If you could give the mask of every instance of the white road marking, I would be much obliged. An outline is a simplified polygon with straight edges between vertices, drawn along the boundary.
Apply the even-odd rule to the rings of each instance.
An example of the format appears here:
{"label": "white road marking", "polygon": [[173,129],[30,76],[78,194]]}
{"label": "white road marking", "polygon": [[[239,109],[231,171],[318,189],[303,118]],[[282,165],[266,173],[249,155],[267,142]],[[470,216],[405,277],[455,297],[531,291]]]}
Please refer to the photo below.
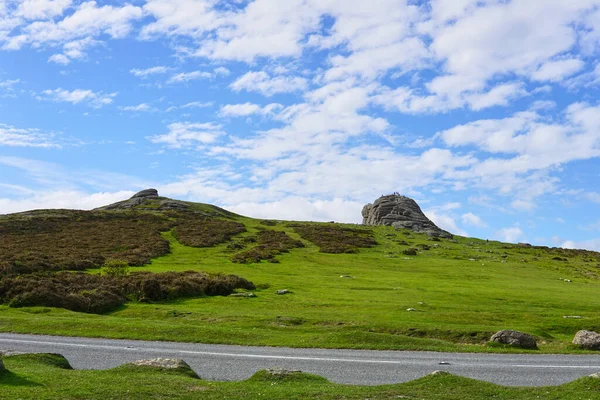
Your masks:
{"label": "white road marking", "polygon": [[[354,363],[377,364],[408,365],[412,365],[416,364],[401,360],[383,360],[340,358],[297,356],[270,355],[235,353],[165,349],[146,348],[140,347],[101,345],[30,340],[12,339],[6,339],[0,338],[0,342],[31,344],[34,345],[44,345],[113,350],[125,350],[133,352],[154,352],[217,356],[225,357],[244,358],[273,359],[306,361],[341,362]],[[508,367],[516,368],[573,369],[587,369],[600,370],[600,366],[570,365],[550,365],[487,363],[462,363],[456,360],[453,364],[448,366],[450,368],[471,366],[503,368]],[[434,360],[425,360],[424,366],[432,366],[438,363]]]}

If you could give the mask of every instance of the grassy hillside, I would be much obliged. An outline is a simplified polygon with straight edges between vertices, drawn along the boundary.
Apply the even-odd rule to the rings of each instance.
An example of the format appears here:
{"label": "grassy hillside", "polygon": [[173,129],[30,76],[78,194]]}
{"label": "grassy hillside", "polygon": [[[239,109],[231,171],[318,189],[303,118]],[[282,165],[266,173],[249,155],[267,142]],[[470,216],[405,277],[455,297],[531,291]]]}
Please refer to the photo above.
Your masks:
{"label": "grassy hillside", "polygon": [[[160,211],[146,205],[141,210],[89,212],[75,212],[81,223],[69,218],[47,230],[43,220],[52,219],[46,211],[40,219],[28,214],[26,224],[15,223],[15,219],[23,220],[23,214],[0,217],[0,243],[22,243],[10,247],[10,252],[0,252],[0,265],[4,265],[4,280],[26,275],[14,269],[31,251],[46,257],[48,270],[72,269],[56,260],[72,257],[74,266],[87,250],[102,257],[93,258],[86,272],[97,275],[106,259],[123,258],[130,263],[129,274],[198,271],[210,276],[235,275],[253,282],[256,290],[236,289],[234,295],[209,297],[183,293],[177,296],[164,295],[160,301],[124,294],[127,302],[103,314],[82,313],[41,305],[17,308],[0,294],[0,331],[219,343],[303,347],[477,351],[518,351],[486,344],[491,334],[500,329],[521,330],[537,336],[540,352],[578,352],[569,343],[578,329],[600,330],[599,254],[593,252],[542,248],[467,238],[437,239],[388,227],[367,227],[340,224],[263,221],[242,217],[200,204],[187,211]],[[148,264],[127,258],[128,250],[140,248],[155,258]],[[112,234],[105,222],[125,221],[131,235]],[[71,243],[62,238],[60,248],[52,247],[52,238],[72,237]],[[148,241],[139,241],[141,231],[156,244],[143,247]],[[168,284],[158,282],[161,293],[170,293]],[[35,226],[34,233],[18,228],[23,226]],[[96,247],[90,249],[88,238],[93,235]],[[275,292],[284,288],[291,292],[281,296]],[[77,230],[79,236],[67,235],[69,230]]]}
{"label": "grassy hillside", "polygon": [[447,374],[433,375],[402,384],[378,386],[359,386],[335,384],[315,375],[296,373],[286,376],[277,376],[261,370],[248,380],[237,382],[213,382],[192,377],[185,371],[171,371],[145,367],[124,366],[104,371],[73,371],[64,358],[54,355],[21,355],[4,358],[8,371],[0,374],[0,389],[3,399],[22,399],[26,398],[45,399],[223,399],[422,399],[464,400],[491,398],[501,400],[549,399],[573,400],[578,399],[600,399],[600,379],[587,377],[556,387],[519,388],[505,387]]}

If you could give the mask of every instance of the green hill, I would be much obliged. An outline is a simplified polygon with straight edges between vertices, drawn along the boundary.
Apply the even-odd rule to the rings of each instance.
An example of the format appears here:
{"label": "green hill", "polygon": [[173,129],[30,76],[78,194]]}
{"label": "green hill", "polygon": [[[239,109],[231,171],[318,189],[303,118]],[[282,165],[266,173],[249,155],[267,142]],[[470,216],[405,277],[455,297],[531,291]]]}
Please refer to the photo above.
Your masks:
{"label": "green hill", "polygon": [[92,211],[42,210],[0,216],[0,311],[0,331],[12,332],[257,345],[304,347],[476,351],[523,351],[487,345],[490,335],[501,329],[514,329],[535,335],[541,352],[578,352],[569,343],[578,329],[600,330],[599,262],[600,253],[497,242],[464,237],[438,238],[386,226],[260,220],[244,217],[210,205],[177,201],[153,195],[131,199]]}

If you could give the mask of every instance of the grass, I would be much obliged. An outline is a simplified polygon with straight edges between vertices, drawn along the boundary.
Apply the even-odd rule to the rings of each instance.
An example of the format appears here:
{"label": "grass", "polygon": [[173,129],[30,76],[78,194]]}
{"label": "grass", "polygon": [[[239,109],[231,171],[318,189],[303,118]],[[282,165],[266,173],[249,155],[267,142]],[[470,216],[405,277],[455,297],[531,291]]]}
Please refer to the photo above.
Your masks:
{"label": "grass", "polygon": [[0,373],[0,391],[2,399],[21,399],[26,398],[47,399],[252,399],[425,399],[464,400],[490,398],[502,400],[551,399],[561,400],[600,399],[600,379],[586,377],[560,386],[527,388],[505,387],[449,374],[431,375],[406,383],[380,386],[359,386],[334,384],[321,377],[303,373],[295,373],[288,376],[276,376],[260,370],[248,380],[232,382],[216,382],[193,378],[184,371],[170,371],[146,367],[122,366],[110,370],[96,371],[72,370],[62,357],[49,355],[18,355],[4,358],[7,371]]}
{"label": "grass", "polygon": [[[203,248],[186,246],[177,241],[171,231],[162,232],[162,238],[169,243],[170,253],[153,259],[151,264],[131,270],[157,272],[193,270],[238,275],[254,283],[256,297],[203,297],[151,303],[129,303],[110,313],[91,315],[44,307],[11,308],[0,305],[0,332],[29,333],[273,346],[483,352],[525,352],[517,349],[486,345],[487,338],[500,329],[520,330],[536,336],[540,353],[581,353],[569,343],[579,329],[600,330],[598,265],[599,253],[512,245],[504,243],[459,237],[434,241],[426,236],[387,227],[357,227],[350,225],[267,222],[231,215],[228,219],[244,224],[246,231],[236,235],[234,241]],[[241,251],[231,243],[238,243],[247,250],[257,246],[256,239],[266,230],[282,233],[270,235],[278,240],[287,237],[304,245],[278,254],[276,263],[266,261],[243,264],[231,262],[232,256]],[[341,249],[352,239],[352,254],[327,254],[320,251],[319,232],[326,232],[326,241]],[[404,250],[415,248],[418,255],[404,255]],[[289,289],[292,294],[276,295],[278,289]]]}

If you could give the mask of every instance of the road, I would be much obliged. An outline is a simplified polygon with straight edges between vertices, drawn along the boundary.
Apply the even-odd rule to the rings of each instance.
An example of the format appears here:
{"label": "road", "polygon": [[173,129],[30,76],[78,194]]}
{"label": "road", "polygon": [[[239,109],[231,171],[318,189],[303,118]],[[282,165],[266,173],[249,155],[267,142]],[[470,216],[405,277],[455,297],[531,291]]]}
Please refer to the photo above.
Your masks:
{"label": "road", "polygon": [[600,371],[600,355],[568,355],[484,354],[390,351],[309,349],[196,344],[190,343],[161,342],[11,334],[0,334],[0,350],[10,350],[32,353],[58,353],[64,355],[75,369],[107,369],[135,360],[161,357],[166,358],[182,358],[204,379],[221,381],[246,379],[258,370],[277,366],[320,375],[338,383],[369,385],[400,383],[418,378],[437,370],[443,370],[458,375],[510,386],[534,386],[557,385]]}

